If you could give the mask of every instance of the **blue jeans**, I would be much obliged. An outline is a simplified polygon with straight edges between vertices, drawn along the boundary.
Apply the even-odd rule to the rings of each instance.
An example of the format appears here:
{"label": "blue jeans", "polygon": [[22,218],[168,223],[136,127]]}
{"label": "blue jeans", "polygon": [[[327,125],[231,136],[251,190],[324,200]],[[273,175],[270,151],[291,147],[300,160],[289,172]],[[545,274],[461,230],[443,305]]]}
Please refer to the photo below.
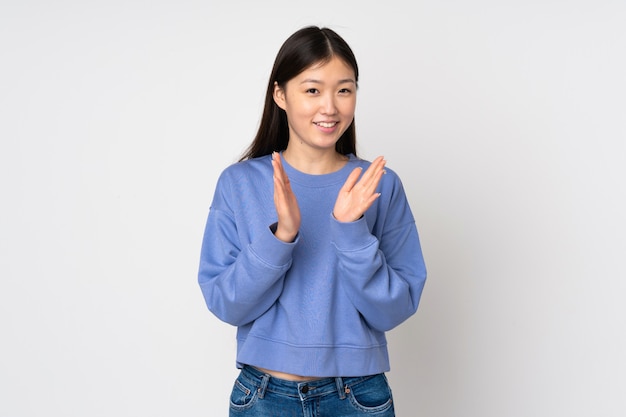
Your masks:
{"label": "blue jeans", "polygon": [[395,417],[391,390],[384,374],[360,377],[328,378],[305,382],[293,382],[272,377],[251,366],[245,366],[236,380],[230,398],[230,417],[355,417],[359,416],[382,417]]}

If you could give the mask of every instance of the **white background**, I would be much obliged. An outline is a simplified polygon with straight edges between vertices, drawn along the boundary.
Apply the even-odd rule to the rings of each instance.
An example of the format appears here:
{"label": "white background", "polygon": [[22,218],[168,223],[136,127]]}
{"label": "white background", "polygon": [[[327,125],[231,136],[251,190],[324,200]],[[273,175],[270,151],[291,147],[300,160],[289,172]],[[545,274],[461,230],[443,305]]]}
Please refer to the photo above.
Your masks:
{"label": "white background", "polygon": [[429,277],[418,313],[389,334],[392,363],[391,379],[398,416],[465,417],[622,416],[626,414],[625,200],[626,156],[626,7],[622,1],[335,1],[62,1],[0,0],[0,417],[226,416],[234,369],[234,329],[210,315],[195,281],[201,238],[217,175],[240,155],[255,134],[271,64],[282,42],[294,31],[310,23],[334,28],[354,47],[361,70],[357,124],[361,156],[371,159],[382,153],[403,179],[420,231]]}

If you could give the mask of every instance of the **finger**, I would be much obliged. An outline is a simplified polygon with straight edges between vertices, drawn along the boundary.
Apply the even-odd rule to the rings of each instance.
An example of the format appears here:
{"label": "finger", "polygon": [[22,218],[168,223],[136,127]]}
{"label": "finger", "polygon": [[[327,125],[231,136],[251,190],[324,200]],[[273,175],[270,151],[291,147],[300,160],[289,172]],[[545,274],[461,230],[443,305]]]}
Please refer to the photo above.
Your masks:
{"label": "finger", "polygon": [[374,178],[368,188],[368,192],[374,193],[378,187],[382,178],[382,177],[385,173],[385,170],[381,170],[376,173],[376,174]]}
{"label": "finger", "polygon": [[385,173],[384,168],[386,162],[381,156],[380,160],[378,157],[370,166],[359,182],[359,185],[363,192],[367,194],[373,193],[378,186],[383,174]]}
{"label": "finger", "polygon": [[285,183],[285,176],[281,166],[279,157],[273,158],[271,162],[273,167],[273,175],[275,196],[284,199],[285,195],[286,188]]}
{"label": "finger", "polygon": [[275,203],[278,207],[278,205],[282,206],[284,204],[285,198],[285,191],[284,186],[282,180],[277,176],[275,174],[273,178],[274,182],[274,197]]}
{"label": "finger", "polygon": [[273,152],[272,157],[272,164],[274,171],[274,175],[278,177],[283,178],[284,176],[284,171],[279,153],[275,152]]}
{"label": "finger", "polygon": [[362,168],[360,167],[356,167],[350,174],[346,180],[343,186],[341,191],[348,191],[352,190],[352,189],[357,182],[362,172]]}
{"label": "finger", "polygon": [[294,197],[291,188],[289,179],[281,163],[280,157],[277,153],[273,153],[275,157],[272,161],[274,172],[273,178],[274,182],[274,197],[276,208],[280,211],[286,209],[288,210]]}
{"label": "finger", "polygon": [[363,175],[360,181],[361,181],[362,185],[367,185],[373,180],[374,180],[378,172],[383,170],[386,162],[383,156],[379,156],[373,161]]}
{"label": "finger", "polygon": [[279,182],[284,191],[288,191],[291,189],[290,186],[289,179],[279,159],[277,160],[273,160],[272,162],[274,170],[274,176]]}
{"label": "finger", "polygon": [[359,181],[359,185],[363,190],[371,189],[372,183],[376,182],[376,178],[379,172],[383,170],[384,165],[384,161],[381,156],[374,160],[363,174]]}
{"label": "finger", "polygon": [[370,196],[370,197],[365,203],[363,208],[363,212],[367,211],[372,205],[373,204],[375,200],[379,198],[381,194],[379,193],[375,193]]}

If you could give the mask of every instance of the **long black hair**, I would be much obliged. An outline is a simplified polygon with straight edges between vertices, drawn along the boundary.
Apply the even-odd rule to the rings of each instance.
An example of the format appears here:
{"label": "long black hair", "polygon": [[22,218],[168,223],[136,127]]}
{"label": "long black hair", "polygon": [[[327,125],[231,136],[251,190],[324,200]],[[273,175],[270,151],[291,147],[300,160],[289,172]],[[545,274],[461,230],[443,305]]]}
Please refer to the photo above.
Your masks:
{"label": "long black hair", "polygon": [[[290,80],[308,68],[314,65],[328,62],[334,57],[338,57],[354,70],[355,79],[358,83],[358,67],[355,56],[346,41],[331,29],[310,26],[301,29],[290,36],[284,43],[277,54],[269,80],[265,100],[264,108],[258,131],[252,143],[244,153],[240,161],[270,154],[274,151],[281,151],[287,148],[289,136],[289,130],[285,111],[276,104],[273,97],[276,82],[282,88]],[[352,123],[339,139],[335,146],[337,152],[344,155],[352,153],[356,156],[356,132],[354,118]]]}

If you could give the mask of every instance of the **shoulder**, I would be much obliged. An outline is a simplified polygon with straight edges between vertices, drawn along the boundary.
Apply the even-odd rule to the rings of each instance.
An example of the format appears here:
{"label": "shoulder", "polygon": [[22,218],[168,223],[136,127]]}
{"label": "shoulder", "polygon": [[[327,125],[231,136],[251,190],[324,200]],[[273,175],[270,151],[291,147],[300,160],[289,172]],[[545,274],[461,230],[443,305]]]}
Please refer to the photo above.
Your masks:
{"label": "shoulder", "polygon": [[269,156],[242,161],[234,163],[223,170],[218,178],[214,193],[212,208],[230,209],[232,211],[236,205],[243,201],[242,196],[250,197],[256,194],[268,193],[273,183],[273,172]]}
{"label": "shoulder", "polygon": [[271,160],[269,155],[260,157],[234,163],[223,170],[220,176],[220,182],[237,181],[247,178],[264,175],[272,172]]}
{"label": "shoulder", "polygon": [[269,155],[257,158],[234,163],[223,170],[218,178],[215,190],[215,195],[224,198],[230,195],[252,192],[272,182],[273,172]]}

